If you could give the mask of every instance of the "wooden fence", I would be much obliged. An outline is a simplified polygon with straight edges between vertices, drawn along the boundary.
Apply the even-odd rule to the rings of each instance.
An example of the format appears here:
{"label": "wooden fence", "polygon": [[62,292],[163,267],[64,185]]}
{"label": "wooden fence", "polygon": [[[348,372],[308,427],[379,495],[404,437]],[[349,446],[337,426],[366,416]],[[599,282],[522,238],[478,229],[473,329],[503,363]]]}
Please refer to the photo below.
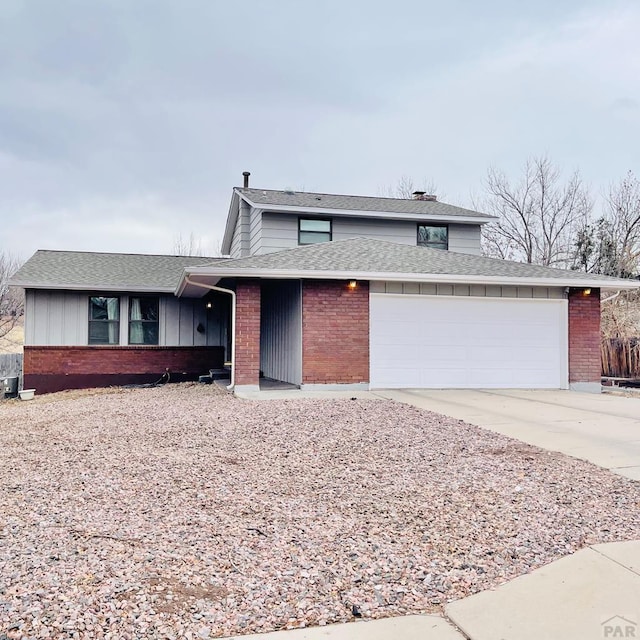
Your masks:
{"label": "wooden fence", "polygon": [[601,347],[602,364],[603,376],[623,378],[640,379],[640,338],[608,338],[602,340]]}
{"label": "wooden fence", "polygon": [[23,361],[23,355],[19,353],[10,353],[8,354],[0,354],[0,378],[8,376],[17,376],[21,378]]}

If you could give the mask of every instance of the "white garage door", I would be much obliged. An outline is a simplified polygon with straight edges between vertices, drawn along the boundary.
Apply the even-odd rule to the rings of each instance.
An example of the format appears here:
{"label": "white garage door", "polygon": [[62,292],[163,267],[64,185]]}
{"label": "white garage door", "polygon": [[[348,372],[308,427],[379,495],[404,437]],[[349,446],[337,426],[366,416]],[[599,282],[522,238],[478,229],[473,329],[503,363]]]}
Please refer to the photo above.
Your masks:
{"label": "white garage door", "polygon": [[566,300],[482,298],[381,294],[370,294],[370,387],[378,388],[566,388],[568,383],[567,362],[567,305]]}

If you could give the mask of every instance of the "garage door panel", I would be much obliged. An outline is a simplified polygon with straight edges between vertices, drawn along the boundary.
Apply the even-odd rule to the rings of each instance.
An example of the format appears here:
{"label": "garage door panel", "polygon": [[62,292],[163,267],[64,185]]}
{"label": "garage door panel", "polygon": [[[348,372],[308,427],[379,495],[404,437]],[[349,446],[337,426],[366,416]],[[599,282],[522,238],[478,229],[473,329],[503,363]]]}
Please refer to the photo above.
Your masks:
{"label": "garage door panel", "polygon": [[371,294],[371,322],[370,329],[371,387],[476,388],[567,388],[567,339],[566,300],[534,300],[441,297]]}

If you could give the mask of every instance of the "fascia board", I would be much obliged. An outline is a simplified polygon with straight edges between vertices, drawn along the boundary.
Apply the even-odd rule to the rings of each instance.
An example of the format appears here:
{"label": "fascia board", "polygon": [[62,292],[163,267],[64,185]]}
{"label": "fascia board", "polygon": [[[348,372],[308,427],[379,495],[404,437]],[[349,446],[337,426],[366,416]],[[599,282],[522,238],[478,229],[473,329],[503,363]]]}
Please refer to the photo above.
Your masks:
{"label": "fascia board", "polygon": [[123,292],[146,293],[173,293],[174,287],[157,287],[118,285],[118,286],[110,284],[108,285],[92,283],[90,284],[65,284],[63,283],[49,284],[26,282],[9,282],[10,286],[14,286],[26,289],[51,290],[93,291]]}
{"label": "fascia board", "polygon": [[239,213],[239,198],[243,196],[234,187],[231,200],[221,247],[221,252],[225,254],[229,253],[235,227],[236,227]]}
{"label": "fascia board", "polygon": [[351,217],[363,217],[380,219],[384,220],[433,221],[485,224],[499,219],[495,216],[462,216],[448,215],[400,213],[392,212],[383,212],[349,209],[338,209],[314,207],[304,207],[281,205],[275,205],[264,203],[255,203],[241,193],[240,195],[252,207],[261,209],[265,212],[301,214],[312,214]]}
{"label": "fascia board", "polygon": [[640,288],[640,281],[617,279],[603,281],[587,277],[567,279],[559,278],[469,275],[385,272],[337,271],[323,270],[254,269],[238,269],[228,268],[216,271],[202,267],[188,268],[188,275],[212,276],[220,279],[226,277],[301,279],[319,279],[387,281],[464,284],[486,284],[524,286],[565,287],[579,288],[636,289]]}

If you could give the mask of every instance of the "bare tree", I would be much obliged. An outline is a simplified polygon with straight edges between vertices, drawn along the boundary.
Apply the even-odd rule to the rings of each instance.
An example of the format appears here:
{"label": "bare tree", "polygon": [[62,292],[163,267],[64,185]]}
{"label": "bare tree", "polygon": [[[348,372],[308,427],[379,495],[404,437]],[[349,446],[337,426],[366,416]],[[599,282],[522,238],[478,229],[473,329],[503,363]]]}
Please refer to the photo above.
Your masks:
{"label": "bare tree", "polygon": [[215,242],[212,249],[208,250],[203,244],[201,239],[196,237],[191,231],[187,239],[183,238],[181,233],[174,237],[173,247],[172,251],[173,255],[205,257],[216,257],[221,255],[221,246],[219,241]]}
{"label": "bare tree", "polygon": [[426,179],[416,182],[412,178],[405,175],[400,178],[394,186],[388,186],[379,190],[379,194],[384,197],[408,199],[412,199],[414,191],[423,191],[428,194],[437,195],[437,187],[434,181]]}
{"label": "bare tree", "polygon": [[187,239],[183,238],[182,233],[178,233],[178,235],[174,237],[172,254],[176,255],[187,256],[205,256],[204,252],[202,248],[202,243],[200,239],[196,238],[193,232],[190,233]]}
{"label": "bare tree", "polygon": [[605,200],[603,215],[594,222],[583,226],[576,237],[575,264],[577,268],[590,272],[619,277],[634,277],[640,273],[640,182],[630,170],[619,182],[611,185]]}
{"label": "bare tree", "polygon": [[614,239],[616,244],[618,266],[616,275],[637,275],[639,270],[640,246],[640,182],[630,170],[625,177],[616,185],[610,186],[608,201],[608,218],[612,221]]}
{"label": "bare tree", "polygon": [[9,278],[17,271],[21,263],[18,259],[7,253],[0,253],[0,338],[6,335],[12,330],[23,315],[24,307],[24,299],[22,291],[8,285]]}
{"label": "bare tree", "polygon": [[592,207],[592,201],[589,191],[583,184],[579,172],[575,171],[566,181],[562,179],[559,169],[546,157],[528,159],[525,165],[523,175],[517,183],[511,183],[505,174],[493,168],[489,170],[485,185],[487,196],[480,206],[486,212],[497,216],[498,220],[488,226],[484,233],[484,249],[486,254],[491,256],[550,266],[570,266],[575,252],[575,235],[586,224]]}

